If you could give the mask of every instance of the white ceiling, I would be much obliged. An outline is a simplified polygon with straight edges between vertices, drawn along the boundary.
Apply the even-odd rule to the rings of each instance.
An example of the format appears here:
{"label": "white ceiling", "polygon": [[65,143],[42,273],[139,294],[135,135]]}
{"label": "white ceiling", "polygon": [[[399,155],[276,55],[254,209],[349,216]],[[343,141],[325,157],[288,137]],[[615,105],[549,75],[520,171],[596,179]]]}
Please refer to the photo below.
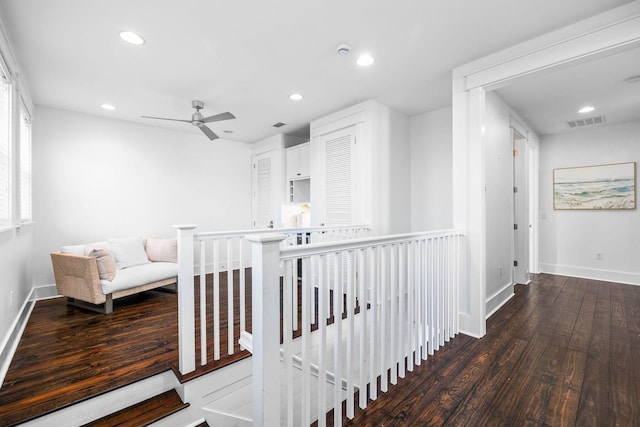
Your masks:
{"label": "white ceiling", "polygon": [[[190,119],[192,98],[205,101],[204,116],[230,110],[238,119],[209,125],[215,132],[233,141],[253,142],[280,132],[306,134],[309,121],[361,101],[373,98],[409,116],[451,105],[451,69],[470,61],[623,4],[627,0],[547,0],[525,1],[501,0],[402,0],[331,0],[311,3],[298,0],[247,1],[179,0],[0,0],[0,15],[36,104],[193,132],[199,131],[187,124],[141,119],[140,115]],[[135,30],[148,41],[144,46],[127,45],[117,37],[121,30]],[[369,51],[377,61],[366,70],[355,65],[356,55]],[[336,55],[336,45],[347,42],[353,50],[350,56]],[[295,91],[304,94],[304,100],[295,103],[287,97]],[[101,103],[113,103],[118,109],[112,113],[100,109]],[[278,130],[271,126],[279,121],[288,124]]]}
{"label": "white ceiling", "polygon": [[[640,48],[634,48],[596,59],[545,73],[537,73],[528,78],[521,78],[507,86],[496,90],[497,94],[522,117],[525,122],[540,136],[565,132],[572,130],[566,122],[605,115],[606,123],[614,123],[640,119]],[[585,114],[578,113],[579,108],[589,104],[596,108],[593,112]],[[632,84],[627,81],[630,77],[639,77],[638,81]]]}

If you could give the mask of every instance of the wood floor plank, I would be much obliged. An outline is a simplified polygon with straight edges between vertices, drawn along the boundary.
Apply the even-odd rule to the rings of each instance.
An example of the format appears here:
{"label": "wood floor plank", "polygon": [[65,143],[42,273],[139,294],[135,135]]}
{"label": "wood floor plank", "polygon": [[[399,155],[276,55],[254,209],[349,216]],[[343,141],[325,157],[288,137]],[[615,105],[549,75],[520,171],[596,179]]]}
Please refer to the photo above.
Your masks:
{"label": "wood floor plank", "polygon": [[352,421],[343,420],[345,425],[362,426],[457,425],[480,426],[542,425],[547,426],[594,425],[636,425],[639,418],[637,404],[640,391],[640,287],[540,274],[529,286],[515,286],[516,295],[488,321],[486,336],[479,340],[471,340],[460,334],[450,342],[456,347],[444,347],[442,357],[437,354],[362,411],[356,411],[356,416]]}
{"label": "wood floor plank", "polygon": [[161,394],[107,416],[86,424],[82,427],[142,427],[147,426],[189,406],[188,404],[184,404],[175,390],[170,390]]}
{"label": "wood floor plank", "polygon": [[[158,291],[150,291],[114,301],[114,313],[105,315],[67,306],[63,298],[37,301],[0,391],[0,426],[11,426],[171,369],[177,370],[178,355],[177,324],[177,294]],[[227,290],[225,273],[220,274],[221,316],[220,346],[226,350],[227,342]],[[208,348],[210,362],[206,368],[190,375],[188,379],[249,356],[247,351],[228,358],[223,350],[221,360],[213,362],[213,343]],[[239,273],[234,274],[234,307],[237,314],[239,307]],[[212,275],[207,276],[208,289],[208,312],[212,312]],[[250,296],[251,276],[248,268],[246,285]],[[252,319],[248,316],[247,325],[250,330]],[[199,292],[196,292],[196,304],[199,304]],[[239,317],[233,323],[239,328]],[[199,320],[199,309],[195,315]],[[209,332],[213,329],[210,321]],[[195,286],[199,285],[197,276]]]}
{"label": "wood floor plank", "polygon": [[[405,378],[369,404],[366,410],[357,409],[354,420],[342,420],[348,426],[493,425],[635,425],[640,417],[638,401],[640,397],[640,287],[541,274],[528,285],[515,285],[515,296],[487,321],[487,336],[478,340],[460,334]],[[117,303],[113,318],[83,312],[54,300],[43,305],[37,304],[33,315],[41,317],[47,327],[33,333],[37,340],[20,342],[21,355],[15,359],[10,370],[20,369],[20,375],[9,375],[0,392],[0,425],[12,425],[24,404],[45,411],[64,395],[76,400],[89,392],[98,392],[106,384],[111,388],[122,379],[132,381],[134,371],[148,372],[177,363],[173,337],[165,331],[174,327],[154,304],[171,305],[175,295],[151,292],[139,299]],[[153,325],[161,325],[165,332],[151,339],[140,339],[153,336]],[[74,320],[69,327],[53,326],[70,318]],[[52,381],[55,369],[68,373]],[[140,325],[144,332],[129,329],[126,325]],[[37,396],[31,396],[26,390],[38,388]],[[60,358],[60,363],[52,366],[50,357]],[[113,355],[128,353],[128,357],[120,360]],[[136,306],[127,314],[127,306]]]}

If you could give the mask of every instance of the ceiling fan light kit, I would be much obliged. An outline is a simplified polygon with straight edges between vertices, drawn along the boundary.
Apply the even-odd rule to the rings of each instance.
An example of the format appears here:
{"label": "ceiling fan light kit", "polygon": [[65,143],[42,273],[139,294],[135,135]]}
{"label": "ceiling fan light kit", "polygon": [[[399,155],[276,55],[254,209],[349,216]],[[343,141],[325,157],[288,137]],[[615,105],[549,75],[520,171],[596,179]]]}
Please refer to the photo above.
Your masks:
{"label": "ceiling fan light kit", "polygon": [[235,117],[231,112],[226,112],[205,117],[201,114],[200,110],[204,108],[205,104],[203,101],[197,100],[192,100],[192,107],[196,110],[192,115],[191,120],[158,117],[146,116],[140,116],[144,118],[175,121],[190,123],[194,126],[198,127],[211,141],[220,138],[212,130],[205,125],[205,123],[210,123],[224,120],[235,119]]}

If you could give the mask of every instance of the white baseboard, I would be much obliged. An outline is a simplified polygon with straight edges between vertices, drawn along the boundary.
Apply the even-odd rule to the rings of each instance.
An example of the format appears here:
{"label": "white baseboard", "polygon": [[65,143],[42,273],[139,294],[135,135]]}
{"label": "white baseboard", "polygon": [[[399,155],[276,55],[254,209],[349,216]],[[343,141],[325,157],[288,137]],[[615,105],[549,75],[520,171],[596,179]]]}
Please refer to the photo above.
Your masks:
{"label": "white baseboard", "polygon": [[0,388],[1,388],[10,365],[31,313],[35,304],[33,297],[34,289],[31,290],[30,294],[21,307],[4,340],[0,349]]}
{"label": "white baseboard", "polygon": [[633,285],[640,285],[640,274],[636,273],[624,272],[590,268],[540,263],[540,271],[543,273],[555,274],[560,275],[574,277],[605,281]]}
{"label": "white baseboard", "polygon": [[32,299],[35,301],[48,299],[60,296],[59,295],[55,284],[49,284],[51,285],[46,285],[33,288],[32,293]]}
{"label": "white baseboard", "polygon": [[503,306],[507,302],[514,296],[513,283],[508,283],[502,287],[502,288],[492,295],[486,299],[485,304],[485,308],[487,313],[485,318],[487,319]]}

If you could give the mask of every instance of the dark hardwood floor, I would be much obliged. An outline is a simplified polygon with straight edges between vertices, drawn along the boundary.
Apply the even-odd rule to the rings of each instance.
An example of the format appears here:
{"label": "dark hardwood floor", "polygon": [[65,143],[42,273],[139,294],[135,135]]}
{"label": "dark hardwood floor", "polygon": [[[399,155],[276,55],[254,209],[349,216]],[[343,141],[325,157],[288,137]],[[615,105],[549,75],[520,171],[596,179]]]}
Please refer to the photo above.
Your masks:
{"label": "dark hardwood floor", "polygon": [[[69,306],[63,298],[37,301],[0,391],[0,426],[11,426],[163,372],[176,367],[178,362],[177,319],[177,294],[159,291],[149,291],[115,301],[113,314],[104,315]],[[206,367],[181,380],[186,380],[249,356],[248,351],[227,357],[227,306],[226,273],[222,273],[220,290],[221,310],[221,360],[213,363],[213,345],[208,346],[210,361]],[[237,271],[234,277],[235,313],[239,308],[239,285]],[[208,313],[212,313],[212,276],[208,276]],[[199,294],[196,290],[196,316],[199,323]],[[250,271],[248,271],[247,290],[251,287]],[[211,338],[213,329],[210,318],[208,332]],[[237,343],[239,318],[235,318]],[[250,316],[247,320],[250,330]]]}
{"label": "dark hardwood floor", "polygon": [[[478,340],[460,334],[385,394],[370,402],[366,410],[357,410],[354,420],[343,420],[346,426],[519,426],[528,425],[551,426],[639,426],[640,420],[640,287],[542,274],[528,286],[516,285],[516,296],[488,320],[486,336]],[[332,414],[327,418],[332,423]]]}
{"label": "dark hardwood floor", "polygon": [[[428,426],[432,425],[513,426],[527,425],[562,426],[640,425],[640,287],[540,274],[529,286],[517,285],[515,297],[487,321],[487,336],[478,340],[460,334],[375,401],[370,401],[367,410],[357,410],[354,420],[342,420],[346,426]],[[0,426],[12,425],[172,368],[177,362],[177,298],[175,294],[152,291],[116,302],[113,314],[105,316],[66,306],[62,298],[37,303],[0,393]],[[222,354],[226,354],[226,286],[221,286],[222,318]],[[236,278],[235,307],[239,305]],[[235,360],[220,361],[218,366]]]}

